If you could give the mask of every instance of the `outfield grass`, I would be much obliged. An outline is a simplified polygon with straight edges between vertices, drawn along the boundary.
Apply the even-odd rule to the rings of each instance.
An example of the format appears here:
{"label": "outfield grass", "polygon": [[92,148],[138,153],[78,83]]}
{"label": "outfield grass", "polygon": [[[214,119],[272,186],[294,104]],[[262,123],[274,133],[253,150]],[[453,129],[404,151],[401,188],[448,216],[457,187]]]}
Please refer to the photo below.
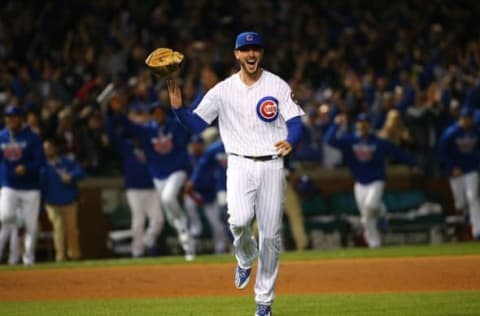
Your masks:
{"label": "outfield grass", "polygon": [[[328,315],[365,316],[369,315],[442,316],[475,316],[480,315],[480,292],[476,291],[462,292],[396,293],[368,294],[302,295],[279,295],[273,306],[274,316]],[[0,296],[0,315],[38,316],[75,315],[81,316],[100,315],[138,315],[145,316],[152,315],[209,316],[224,315],[233,316],[253,315],[254,311],[253,292],[251,296],[235,297],[167,298],[99,300],[3,302]],[[378,249],[355,248],[347,249],[309,251],[299,253],[293,252],[283,253],[281,261],[314,260],[322,259],[326,260],[346,258],[414,257],[480,254],[480,243],[455,243],[452,244],[386,247]],[[60,264],[50,263],[39,263],[32,269],[42,269],[111,266],[174,264],[187,264],[182,257],[160,257],[136,260],[126,259],[84,261]],[[199,256],[195,263],[234,263],[234,255],[212,256]],[[1,266],[0,270],[8,270],[25,269],[21,266],[15,267]]]}
{"label": "outfield grass", "polygon": [[[358,294],[283,296],[278,296],[273,307],[274,316],[301,316],[305,315],[332,316],[365,316],[370,315],[407,316],[478,316],[480,309],[480,292],[446,292],[442,293],[386,294]],[[230,298],[216,297],[203,298],[147,299],[71,301],[27,302],[16,302],[0,303],[0,315],[18,316],[64,316],[73,315],[80,316],[103,315],[121,316],[134,315],[147,316],[151,315],[208,316],[218,316],[222,315],[235,316],[254,315],[254,304],[249,297]]]}
{"label": "outfield grass", "polygon": [[[281,256],[281,262],[286,261],[329,259],[373,258],[404,257],[442,256],[451,255],[465,255],[480,254],[480,242],[467,242],[465,243],[454,243],[434,245],[393,246],[389,246],[375,249],[361,248],[350,248],[319,250],[312,250],[300,252],[284,252]],[[126,258],[122,258],[102,260],[87,260],[75,262],[57,263],[39,263],[35,265],[35,269],[91,267],[106,266],[135,265],[181,264],[190,264],[184,260],[183,256],[159,256],[161,257],[136,259]],[[230,254],[224,255],[199,255],[193,263],[231,263],[235,262],[234,256]],[[6,270],[25,269],[21,266],[14,266],[2,265],[0,270]]]}

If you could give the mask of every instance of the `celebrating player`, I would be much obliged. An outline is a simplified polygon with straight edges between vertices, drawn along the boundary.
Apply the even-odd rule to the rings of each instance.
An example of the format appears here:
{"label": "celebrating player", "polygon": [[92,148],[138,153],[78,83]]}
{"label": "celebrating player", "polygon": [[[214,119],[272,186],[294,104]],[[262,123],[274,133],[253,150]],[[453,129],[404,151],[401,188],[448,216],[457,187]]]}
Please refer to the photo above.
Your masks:
{"label": "celebrating player", "polygon": [[414,170],[416,170],[416,163],[412,157],[390,142],[382,139],[372,133],[368,115],[364,113],[360,113],[357,118],[355,135],[344,135],[338,138],[337,133],[340,126],[346,123],[346,117],[343,113],[336,117],[334,122],[328,130],[325,136],[325,141],[330,145],[339,149],[343,152],[345,161],[350,169],[355,182],[354,187],[354,193],[358,209],[360,210],[361,220],[364,230],[364,236],[367,243],[370,248],[381,247],[381,241],[380,234],[377,227],[377,221],[380,215],[384,215],[387,211],[382,199],[385,183],[385,160],[387,155],[391,155],[410,166]]}
{"label": "celebrating player", "polygon": [[151,174],[155,188],[160,197],[161,205],[164,209],[167,221],[176,231],[187,261],[193,260],[195,256],[193,242],[188,229],[187,217],[178,200],[179,193],[182,188],[187,177],[187,171],[189,168],[189,158],[187,147],[190,138],[190,134],[177,120],[169,118],[167,110],[170,110],[159,103],[155,103],[151,105],[150,110],[152,119],[148,122],[143,124],[138,124],[131,121],[123,115],[119,115],[121,108],[111,106],[107,114],[107,118],[112,121],[113,127],[117,118],[127,132],[137,137],[145,154],[146,161]]}
{"label": "celebrating player", "polygon": [[[234,250],[238,265],[235,271],[235,286],[240,289],[245,288],[251,276],[252,265],[258,254],[257,277],[255,287],[256,315],[260,316],[271,315],[271,305],[274,299],[274,289],[279,267],[279,256],[281,245],[282,204],[284,196],[285,179],[283,161],[283,157],[290,153],[301,134],[301,116],[305,113],[295,102],[290,88],[287,83],[277,76],[261,67],[264,51],[262,38],[256,32],[245,32],[237,35],[234,53],[241,70],[217,84],[209,90],[193,113],[182,106],[181,88],[172,80],[167,81],[171,104],[180,120],[195,132],[201,132],[218,117],[220,134],[228,156],[227,179],[227,200],[230,228],[234,238]],[[257,220],[259,229],[259,248],[256,240],[252,235],[251,224],[255,216]]]}
{"label": "celebrating player", "polygon": [[[113,120],[107,120],[106,125],[106,129],[110,139],[115,148],[120,154],[122,161],[124,179],[124,183],[126,190],[126,196],[131,212],[131,226],[132,234],[131,255],[135,258],[143,256],[146,251],[152,254],[156,254],[156,244],[158,236],[160,235],[164,225],[164,219],[160,204],[160,200],[155,190],[150,172],[147,165],[145,153],[136,137],[127,133],[120,126],[115,126]],[[140,106],[132,106],[130,110],[136,114],[140,114],[144,109]],[[148,217],[148,228],[145,233],[145,218]]]}
{"label": "celebrating player", "polygon": [[478,240],[480,239],[480,202],[478,194],[478,170],[480,163],[480,132],[474,127],[473,114],[473,110],[469,108],[465,107],[461,109],[458,121],[448,128],[443,134],[440,139],[439,146],[439,151],[440,157],[446,168],[450,178],[450,184],[453,195],[455,206],[458,210],[463,211],[468,208],[472,230],[473,237]]}
{"label": "celebrating player", "polygon": [[10,104],[5,110],[6,127],[0,133],[0,156],[1,180],[2,186],[0,198],[0,219],[2,226],[7,232],[17,229],[18,221],[25,225],[26,233],[24,241],[24,250],[23,261],[24,265],[34,265],[40,198],[40,169],[45,164],[45,159],[41,140],[30,128],[24,125],[23,109]]}
{"label": "celebrating player", "polygon": [[211,144],[199,158],[195,165],[191,176],[185,187],[188,197],[197,196],[198,198],[190,198],[190,200],[201,200],[196,203],[202,203],[205,215],[210,225],[214,242],[214,249],[215,253],[221,253],[225,252],[228,239],[226,232],[226,227],[224,223],[222,214],[224,203],[222,201],[222,192],[225,192],[225,188],[226,176],[225,172],[226,168],[225,153],[223,144],[220,139]]}

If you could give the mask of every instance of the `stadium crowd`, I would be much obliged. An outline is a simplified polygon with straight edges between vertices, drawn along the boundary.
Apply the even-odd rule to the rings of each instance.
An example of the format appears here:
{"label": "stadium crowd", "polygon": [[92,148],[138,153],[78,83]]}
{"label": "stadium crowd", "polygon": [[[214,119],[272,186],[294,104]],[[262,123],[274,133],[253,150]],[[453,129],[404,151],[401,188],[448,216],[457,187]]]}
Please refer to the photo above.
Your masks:
{"label": "stadium crowd", "polygon": [[351,119],[361,112],[370,112],[374,129],[416,154],[426,174],[438,175],[436,145],[440,133],[455,120],[459,107],[466,104],[477,110],[480,103],[480,44],[477,32],[479,5],[474,2],[408,1],[393,4],[386,2],[365,3],[353,1],[337,2],[323,1],[319,2],[265,1],[227,3],[216,1],[166,1],[143,3],[124,1],[71,2],[51,1],[27,4],[22,1],[3,1],[0,15],[0,105],[17,104],[28,110],[28,121],[40,134],[62,138],[67,150],[81,162],[90,176],[118,174],[120,165],[103,129],[102,118],[96,97],[109,82],[114,82],[119,89],[119,101],[125,104],[167,102],[164,82],[155,80],[144,66],[144,58],[155,47],[169,46],[186,53],[187,57],[181,74],[187,100],[191,101],[209,85],[212,77],[223,78],[237,67],[232,62],[232,40],[239,31],[250,28],[269,35],[266,45],[268,57],[265,67],[287,79],[308,115],[305,138],[297,150],[297,159],[317,161],[320,165],[325,158],[321,144],[322,136],[335,113],[346,112]]}
{"label": "stadium crowd", "polygon": [[104,125],[103,107],[96,99],[109,83],[114,83],[115,90],[108,102],[144,112],[153,102],[169,105],[168,93],[164,81],[156,79],[144,66],[144,58],[156,47],[171,47],[186,54],[186,60],[179,74],[187,105],[202,96],[212,85],[234,71],[237,67],[232,61],[233,41],[237,33],[249,29],[268,35],[265,41],[267,59],[264,66],[289,82],[299,103],[305,109],[304,136],[295,151],[294,158],[331,169],[343,164],[341,154],[324,143],[324,135],[338,112],[346,114],[351,126],[359,113],[368,113],[371,125],[379,136],[390,140],[415,156],[423,173],[429,176],[445,176],[437,152],[438,141],[443,131],[457,120],[461,107],[472,108],[476,124],[480,126],[480,39],[478,35],[480,6],[476,1],[405,1],[397,2],[260,0],[256,1],[71,1],[54,1],[36,2],[7,0],[0,3],[0,108],[15,104],[26,111],[27,121],[33,130],[44,138],[57,138],[63,145],[63,152],[75,158],[85,170],[88,177],[122,175],[120,157],[113,148]]}

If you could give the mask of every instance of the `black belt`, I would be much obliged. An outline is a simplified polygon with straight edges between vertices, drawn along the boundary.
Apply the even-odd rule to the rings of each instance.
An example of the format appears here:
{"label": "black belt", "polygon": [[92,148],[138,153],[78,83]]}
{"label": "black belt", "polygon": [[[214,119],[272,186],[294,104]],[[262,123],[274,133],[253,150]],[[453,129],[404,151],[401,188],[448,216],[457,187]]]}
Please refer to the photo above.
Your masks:
{"label": "black belt", "polygon": [[256,161],[266,161],[273,160],[277,159],[281,157],[280,155],[275,155],[257,156],[251,156],[239,155],[234,153],[230,153],[231,155],[244,158],[249,159]]}

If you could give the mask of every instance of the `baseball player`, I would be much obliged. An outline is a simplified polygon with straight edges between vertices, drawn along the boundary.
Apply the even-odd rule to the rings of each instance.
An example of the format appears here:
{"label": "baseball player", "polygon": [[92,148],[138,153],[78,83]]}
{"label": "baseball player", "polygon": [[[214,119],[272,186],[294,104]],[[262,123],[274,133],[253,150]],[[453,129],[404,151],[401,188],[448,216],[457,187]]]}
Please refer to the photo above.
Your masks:
{"label": "baseball player", "polygon": [[137,137],[144,152],[150,174],[153,178],[153,182],[160,199],[161,205],[164,210],[168,223],[176,230],[181,245],[185,253],[185,258],[188,262],[195,258],[193,240],[188,229],[188,223],[186,215],[177,198],[187,178],[188,171],[190,167],[189,155],[187,148],[190,138],[190,133],[177,120],[173,119],[168,116],[168,109],[157,102],[150,106],[151,120],[146,123],[142,124],[135,123],[131,121],[124,115],[115,115],[120,113],[120,108],[111,106],[107,113],[107,120],[113,120],[118,119],[127,132]]}
{"label": "baseball player", "polygon": [[225,227],[222,214],[223,207],[225,203],[222,197],[225,196],[226,178],[226,156],[223,144],[221,140],[217,140],[209,146],[203,155],[199,158],[197,163],[194,168],[191,176],[185,187],[186,192],[190,196],[199,196],[200,202],[203,206],[204,212],[211,228],[214,242],[214,249],[215,253],[225,253],[228,238]]}
{"label": "baseball player", "polygon": [[345,114],[337,115],[334,122],[328,130],[325,136],[325,141],[330,145],[337,148],[343,152],[344,159],[350,170],[354,179],[354,193],[358,209],[360,210],[361,220],[364,231],[364,237],[369,247],[374,248],[381,246],[381,240],[377,225],[378,218],[386,213],[386,208],[382,200],[383,193],[385,185],[385,162],[387,155],[391,155],[410,166],[414,172],[416,169],[416,162],[411,156],[392,143],[380,138],[371,132],[371,128],[368,115],[364,113],[358,115],[356,123],[356,133],[352,135],[347,134],[340,137],[337,134],[340,126],[346,124],[346,118]]}
{"label": "baseball player", "polygon": [[[192,112],[182,106],[180,87],[172,80],[167,81],[171,104],[182,123],[197,133],[204,129],[218,117],[219,131],[228,156],[227,179],[227,199],[230,229],[234,238],[234,250],[238,265],[235,271],[235,286],[240,289],[245,288],[251,276],[252,265],[258,254],[257,277],[255,287],[256,315],[271,315],[271,305],[274,299],[274,290],[279,267],[279,257],[281,242],[282,205],[284,197],[285,178],[283,162],[283,157],[290,153],[293,146],[300,137],[302,124],[300,116],[305,113],[295,102],[291,90],[287,83],[277,76],[261,67],[264,52],[262,38],[256,32],[245,32],[237,35],[234,53],[241,69],[209,90],[196,109]],[[259,229],[259,246],[252,235],[251,224],[255,216]]]}
{"label": "baseball player", "polygon": [[45,163],[45,159],[41,141],[39,137],[24,125],[24,111],[19,107],[11,105],[4,110],[6,126],[0,133],[0,174],[2,187],[0,197],[0,219],[7,235],[18,227],[19,221],[25,225],[25,231],[23,265],[33,265],[35,261],[36,238],[40,199],[40,190],[39,186],[40,170]]}
{"label": "baseball player", "polygon": [[460,110],[460,115],[456,123],[450,126],[441,136],[439,143],[439,152],[440,158],[447,170],[450,180],[450,185],[452,192],[456,209],[463,211],[468,210],[471,224],[473,237],[478,240],[480,239],[480,203],[478,193],[478,180],[479,182],[478,170],[480,163],[480,131],[474,127],[473,112],[471,108],[465,107]]}
{"label": "baseball player", "polygon": [[[192,190],[192,185],[186,185],[190,182],[188,180],[185,185],[184,196],[184,207],[187,213],[189,223],[189,227],[191,235],[195,238],[197,238],[201,236],[203,230],[199,207],[201,205],[205,202],[203,196],[199,192]],[[202,136],[197,134],[193,134],[191,139],[189,152],[190,154],[191,169],[193,170],[197,165],[205,150],[205,142]],[[212,178],[212,175],[208,174],[204,174],[206,178]],[[210,184],[209,188],[212,189]],[[204,180],[208,182],[208,179]],[[186,188],[190,188],[187,190]]]}
{"label": "baseball player", "polygon": [[77,260],[81,258],[81,253],[79,240],[78,217],[78,181],[85,177],[85,173],[80,164],[73,159],[65,155],[60,154],[57,143],[55,139],[44,139],[43,146],[47,162],[41,170],[41,179],[40,184],[41,190],[49,220],[51,221],[53,228],[53,236],[55,252],[55,258],[58,263],[66,260],[65,250],[67,250],[68,258],[72,260]]}
{"label": "baseball player", "polygon": [[[137,138],[125,132],[121,127],[115,126],[113,120],[107,120],[106,127],[110,140],[120,155],[122,160],[122,169],[124,177],[124,183],[126,190],[126,196],[131,212],[131,228],[133,237],[131,247],[131,253],[132,257],[137,258],[143,256],[146,250],[151,253],[155,253],[155,248],[158,236],[161,234],[164,224],[164,219],[158,195],[154,187],[151,175],[147,165],[145,154]],[[131,109],[137,115],[141,116],[140,112],[145,110],[138,106]],[[145,233],[145,219],[148,218],[148,228]]]}

